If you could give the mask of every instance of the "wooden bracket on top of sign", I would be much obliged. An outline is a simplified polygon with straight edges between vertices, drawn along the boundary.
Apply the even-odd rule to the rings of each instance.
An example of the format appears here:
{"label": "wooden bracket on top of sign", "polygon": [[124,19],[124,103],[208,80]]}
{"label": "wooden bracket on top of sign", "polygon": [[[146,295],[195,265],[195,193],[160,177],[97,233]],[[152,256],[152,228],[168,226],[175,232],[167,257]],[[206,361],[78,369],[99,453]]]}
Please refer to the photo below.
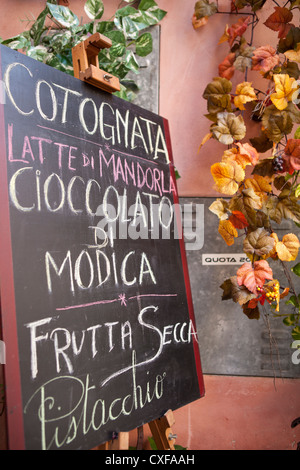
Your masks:
{"label": "wooden bracket on top of sign", "polygon": [[120,90],[120,84],[118,78],[100,69],[98,55],[101,49],[109,48],[113,45],[110,39],[99,33],[95,33],[88,38],[72,48],[72,56],[74,72],[75,77],[107,92],[112,93]]}

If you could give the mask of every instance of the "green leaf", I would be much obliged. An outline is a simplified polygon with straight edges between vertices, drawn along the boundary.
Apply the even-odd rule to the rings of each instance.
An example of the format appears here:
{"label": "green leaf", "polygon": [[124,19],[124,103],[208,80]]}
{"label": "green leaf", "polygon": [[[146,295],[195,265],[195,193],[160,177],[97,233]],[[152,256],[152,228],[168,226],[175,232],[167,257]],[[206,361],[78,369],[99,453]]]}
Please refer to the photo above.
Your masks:
{"label": "green leaf", "polygon": [[77,26],[79,25],[79,21],[77,16],[67,7],[56,5],[51,4],[47,2],[47,6],[51,14],[57,22],[59,22],[62,26],[66,27]]}
{"label": "green leaf", "polygon": [[293,314],[290,315],[285,318],[284,317],[283,323],[287,326],[289,326],[294,325],[297,320],[297,317]]}
{"label": "green leaf", "polygon": [[297,297],[294,295],[292,295],[289,300],[285,301],[286,305],[292,305],[297,308],[298,306],[299,308],[299,303]]}
{"label": "green leaf", "polygon": [[299,263],[292,268],[292,272],[298,276],[300,276],[300,263]]}
{"label": "green leaf", "polygon": [[157,4],[154,0],[141,0],[141,1],[138,8],[142,11],[145,12],[147,17],[150,24],[155,24],[162,20],[165,16],[168,13],[165,11],[160,9]]}
{"label": "green leaf", "polygon": [[300,127],[298,127],[295,133],[294,138],[296,139],[300,139]]}
{"label": "green leaf", "polygon": [[300,197],[300,184],[298,184],[295,191],[295,195],[297,198]]}
{"label": "green leaf", "polygon": [[152,41],[152,37],[150,33],[144,33],[137,39],[135,44],[136,46],[136,54],[142,57],[144,57],[151,53],[153,44]]}
{"label": "green leaf", "polygon": [[101,18],[103,14],[104,10],[104,6],[102,0],[87,0],[84,6],[84,9],[88,17],[92,20],[96,20]]}
{"label": "green leaf", "polygon": [[292,336],[294,340],[300,340],[300,326],[296,326],[292,331]]}
{"label": "green leaf", "polygon": [[18,35],[20,36],[16,36],[3,41],[2,44],[7,46],[15,50],[22,49],[26,49],[31,46],[31,42],[29,38],[22,34]]}
{"label": "green leaf", "polygon": [[158,450],[157,447],[157,446],[153,437],[148,437],[148,440],[150,444],[151,449],[154,450]]}
{"label": "green leaf", "polygon": [[114,26],[114,22],[112,21],[102,21],[96,25],[96,31],[102,34],[107,35],[107,33],[113,30]]}

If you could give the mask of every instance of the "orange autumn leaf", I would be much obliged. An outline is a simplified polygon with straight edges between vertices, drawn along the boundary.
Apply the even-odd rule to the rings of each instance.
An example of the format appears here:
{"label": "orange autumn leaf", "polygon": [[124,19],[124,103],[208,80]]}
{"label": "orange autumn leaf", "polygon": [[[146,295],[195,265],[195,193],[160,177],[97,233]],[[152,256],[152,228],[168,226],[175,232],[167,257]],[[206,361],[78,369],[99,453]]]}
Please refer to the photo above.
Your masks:
{"label": "orange autumn leaf", "polygon": [[228,246],[230,246],[234,244],[234,238],[238,237],[238,232],[229,220],[220,220],[219,224],[219,228],[218,230],[220,234]]}
{"label": "orange autumn leaf", "polygon": [[250,102],[256,100],[257,98],[251,82],[243,82],[239,84],[238,84],[236,88],[236,95],[234,98],[234,103],[237,108],[241,110],[245,110],[244,104],[248,102]]}
{"label": "orange autumn leaf", "polygon": [[274,31],[278,32],[278,38],[285,38],[293,25],[289,23],[293,18],[293,14],[288,8],[276,6],[274,11],[267,19],[264,23],[267,27]]}
{"label": "orange autumn leaf", "polygon": [[194,14],[192,17],[192,24],[194,29],[196,29],[200,28],[200,27],[205,25],[208,21],[208,17],[207,16],[197,19],[196,15]]}
{"label": "orange autumn leaf", "polygon": [[238,211],[232,211],[232,215],[229,218],[229,220],[236,229],[241,229],[245,228],[249,226],[249,224],[246,218],[242,212]]}
{"label": "orange autumn leaf", "polygon": [[220,77],[225,78],[229,80],[234,75],[235,69],[234,64],[236,57],[235,53],[229,53],[218,67]]}
{"label": "orange autumn leaf", "polygon": [[280,295],[280,299],[282,299],[286,297],[289,293],[290,292],[290,288],[286,287]]}
{"label": "orange autumn leaf", "polygon": [[239,148],[239,152],[242,156],[247,157],[252,165],[254,166],[258,163],[259,159],[259,155],[257,151],[254,147],[247,143],[241,144],[239,141],[237,144]]}
{"label": "orange autumn leaf", "polygon": [[198,149],[198,153],[202,147],[206,142],[212,138],[213,134],[210,132],[211,133],[207,133],[202,140]]}
{"label": "orange autumn leaf", "polygon": [[251,157],[247,154],[242,152],[242,154],[237,148],[233,147],[232,148],[225,151],[224,152],[222,157],[222,161],[224,162],[228,162],[233,161],[240,165],[244,170],[247,165],[251,165]]}
{"label": "orange autumn leaf", "polygon": [[220,192],[227,195],[232,195],[236,193],[239,187],[239,183],[244,180],[245,173],[242,167],[238,164],[234,162],[220,162],[215,164],[211,166],[211,172],[213,177],[216,184],[216,189]]}
{"label": "orange autumn leaf", "polygon": [[245,180],[245,187],[248,188],[252,188],[256,194],[260,197],[262,203],[266,201],[268,198],[268,193],[272,193],[272,188],[271,184],[267,181],[265,177],[258,175],[254,174],[253,178],[249,178]]}
{"label": "orange autumn leaf", "polygon": [[269,280],[273,279],[273,273],[271,268],[266,260],[261,260],[253,263],[253,264],[246,262],[238,269],[237,274],[237,280],[239,285],[245,285],[251,292],[256,293],[257,289],[257,286],[263,286],[267,278]]}
{"label": "orange autumn leaf", "polygon": [[269,71],[279,64],[280,60],[279,56],[277,54],[275,49],[269,45],[265,45],[267,46],[262,46],[254,50],[252,58],[252,70],[261,71],[265,73]]}

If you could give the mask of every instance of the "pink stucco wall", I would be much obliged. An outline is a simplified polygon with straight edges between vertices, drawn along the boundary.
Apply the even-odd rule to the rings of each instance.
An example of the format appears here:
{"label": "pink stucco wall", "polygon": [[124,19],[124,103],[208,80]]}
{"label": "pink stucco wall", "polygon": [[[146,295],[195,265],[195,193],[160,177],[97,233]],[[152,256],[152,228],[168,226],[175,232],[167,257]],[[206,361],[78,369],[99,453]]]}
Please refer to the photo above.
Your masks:
{"label": "pink stucco wall", "polygon": [[[191,21],[195,0],[157,0],[158,5],[168,12],[161,25],[160,114],[169,120],[175,164],[181,175],[178,185],[181,196],[214,196],[210,171],[211,164],[218,160],[223,149],[217,142],[208,142],[198,155],[198,146],[209,127],[209,121],[202,115],[206,113],[206,103],[202,97],[204,87],[217,73],[217,66],[227,54],[227,45],[217,45],[226,24],[235,21],[228,15],[215,15],[204,28],[196,31],[192,28]],[[300,439],[300,429],[291,430],[290,425],[291,421],[300,415],[300,380],[277,380],[275,388],[273,379],[244,377],[205,376],[206,397],[175,412],[176,423],[173,431],[178,435],[178,443],[191,449],[280,449],[293,450]],[[0,36],[7,39],[23,30],[25,23],[19,22],[32,14],[37,16],[45,4],[45,0],[1,0]],[[262,26],[257,30],[255,45],[260,46],[260,41],[274,43],[277,35]],[[70,0],[70,7],[81,19],[86,20],[83,9],[84,0]],[[111,18],[120,0],[104,0],[105,7],[105,19]],[[0,449],[5,448],[4,431],[4,420],[0,418]],[[267,0],[261,15],[265,19],[273,9],[272,2]]]}

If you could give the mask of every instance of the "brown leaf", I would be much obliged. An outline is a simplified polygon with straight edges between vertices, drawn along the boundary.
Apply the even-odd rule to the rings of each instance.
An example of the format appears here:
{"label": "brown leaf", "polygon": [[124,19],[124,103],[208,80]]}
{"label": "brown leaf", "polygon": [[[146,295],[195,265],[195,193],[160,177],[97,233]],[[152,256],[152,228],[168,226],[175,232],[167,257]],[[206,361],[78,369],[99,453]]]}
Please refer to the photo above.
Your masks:
{"label": "brown leaf", "polygon": [[276,196],[270,196],[265,206],[268,212],[270,218],[276,222],[276,223],[281,224],[283,218],[292,220],[297,223],[300,223],[300,206],[295,199],[288,196],[283,198],[279,198]]}
{"label": "brown leaf", "polygon": [[211,130],[218,141],[226,145],[230,145],[236,140],[240,140],[244,138],[246,133],[246,128],[242,115],[237,116],[233,113],[229,113],[227,111],[218,114],[217,124],[211,126]]}
{"label": "brown leaf", "polygon": [[243,244],[244,252],[248,254],[255,254],[258,256],[268,255],[272,250],[275,244],[275,241],[264,228],[259,228],[254,231],[249,233],[246,237]]}
{"label": "brown leaf", "polygon": [[239,286],[236,275],[228,279],[220,286],[223,290],[222,300],[228,300],[232,299],[235,303],[239,303],[241,306],[247,303],[251,299],[255,298],[255,294],[251,292],[244,286]]}
{"label": "brown leaf", "polygon": [[274,11],[267,19],[264,23],[267,27],[273,30],[278,32],[278,38],[285,38],[293,25],[289,23],[293,18],[293,14],[288,8],[276,6]]}
{"label": "brown leaf", "polygon": [[252,308],[249,307],[249,304],[245,304],[244,306],[243,304],[243,311],[246,316],[250,319],[257,319],[257,321],[260,317],[260,313],[257,305]]}

